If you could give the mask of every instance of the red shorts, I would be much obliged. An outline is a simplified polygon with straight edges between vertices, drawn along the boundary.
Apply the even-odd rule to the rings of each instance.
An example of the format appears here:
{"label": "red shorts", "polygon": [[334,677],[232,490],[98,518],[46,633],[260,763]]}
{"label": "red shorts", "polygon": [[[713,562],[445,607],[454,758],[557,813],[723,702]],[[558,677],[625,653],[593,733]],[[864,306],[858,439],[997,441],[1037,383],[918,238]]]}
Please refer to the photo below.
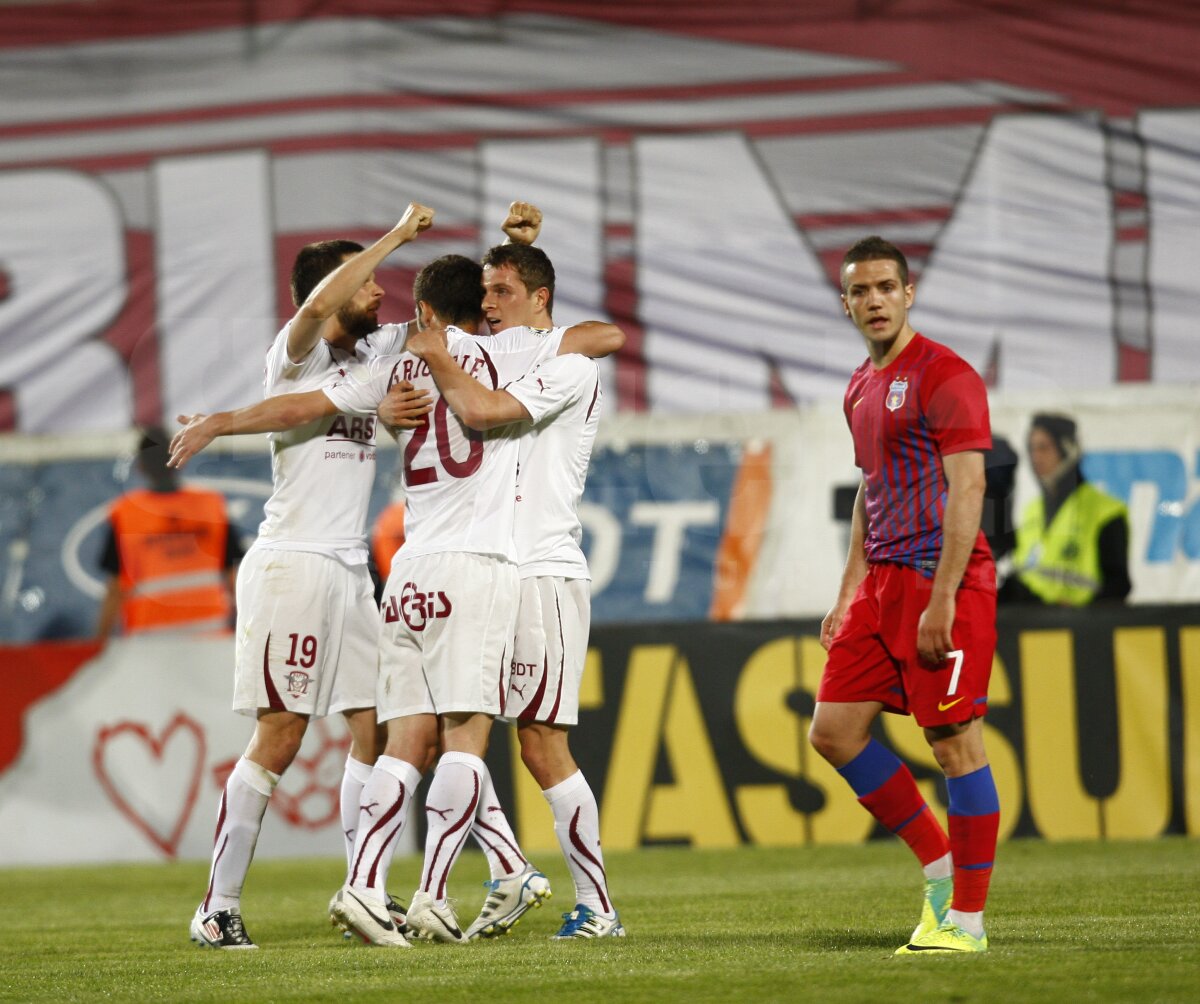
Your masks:
{"label": "red shorts", "polygon": [[934,667],[921,662],[916,650],[918,621],[929,601],[933,581],[911,567],[888,563],[871,564],[832,642],[816,700],[835,703],[879,701],[888,712],[911,714],[922,728],[961,722],[986,714],[988,686],[996,642],[996,592],[964,584],[956,594],[955,618],[951,634],[955,648],[944,662]]}

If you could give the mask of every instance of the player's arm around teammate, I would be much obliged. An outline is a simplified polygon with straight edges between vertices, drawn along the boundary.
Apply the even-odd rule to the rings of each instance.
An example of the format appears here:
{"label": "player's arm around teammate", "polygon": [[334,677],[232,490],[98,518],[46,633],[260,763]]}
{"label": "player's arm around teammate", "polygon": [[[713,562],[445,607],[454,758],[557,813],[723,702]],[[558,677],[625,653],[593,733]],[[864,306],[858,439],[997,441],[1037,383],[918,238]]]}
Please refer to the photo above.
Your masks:
{"label": "player's arm around teammate", "polygon": [[[384,292],[374,282],[374,268],[392,252],[432,225],[434,210],[415,202],[410,203],[398,224],[369,248],[350,257],[317,284],[297,310],[289,327],[287,349],[290,360],[297,361],[311,352],[341,309],[350,304],[372,316]],[[196,434],[201,449],[215,434],[276,431],[293,428],[336,411],[321,391],[269,398],[252,408],[233,413],[221,413],[205,432]],[[260,709],[256,729],[246,753],[247,759],[273,773],[282,774],[298,752],[309,718],[287,711]],[[171,467],[180,468],[189,456],[185,429],[172,440]],[[191,417],[179,416],[185,426],[192,427]],[[185,439],[177,452],[175,444],[182,435]],[[244,413],[259,410],[252,419]]]}
{"label": "player's arm around teammate", "polygon": [[486,387],[463,370],[449,352],[444,328],[433,325],[434,318],[430,315],[423,318],[418,334],[409,337],[407,350],[425,362],[449,408],[470,428],[480,431],[530,419],[529,413],[517,399],[503,390],[494,390]]}
{"label": "player's arm around teammate", "polygon": [[[316,391],[280,395],[240,409],[206,415],[178,415],[177,420],[183,427],[172,437],[170,467],[181,468],[194,456],[205,448],[216,438],[225,436],[286,431],[335,414],[339,411],[322,389]],[[429,391],[414,389],[410,384],[394,387],[389,395],[390,406],[388,423],[401,428],[414,428],[422,424],[431,407]]]}
{"label": "player's arm around teammate", "polygon": [[[530,413],[518,399],[503,389],[488,388],[464,372],[448,351],[444,329],[434,326],[431,319],[427,319],[424,327],[415,335],[410,336],[406,348],[426,363],[450,409],[470,428],[481,431],[531,419]],[[623,345],[625,336],[617,326],[604,322],[588,321],[568,328],[564,335],[559,355],[579,354],[594,358],[606,355]]]}
{"label": "player's arm around teammate", "polygon": [[[560,340],[557,358],[546,359],[493,397],[471,395],[479,413],[471,416],[469,403],[459,401],[459,416],[482,426],[519,416],[519,405],[531,416],[532,426],[522,438],[522,468],[532,479],[517,517],[518,562],[522,565],[521,593],[512,664],[523,671],[520,685],[511,679],[508,693],[517,727],[522,760],[552,809],[559,843],[575,886],[576,908],[566,915],[556,938],[622,937],[626,933],[609,894],[599,835],[599,816],[594,794],[571,754],[567,732],[577,721],[578,688],[586,659],[590,607],[587,562],[578,545],[579,525],[577,511],[601,400],[599,374],[592,359],[621,349],[625,335],[611,324],[592,322],[569,329]],[[511,248],[502,244],[484,256],[484,314],[495,333],[520,328],[546,331],[554,327],[551,314],[555,276],[551,261],[538,248]],[[533,867],[504,866],[489,855],[494,891],[469,931],[487,937],[507,929],[516,913],[508,914]],[[478,833],[490,821],[480,817],[475,835],[487,852],[489,842]],[[446,379],[462,382],[443,365]]]}

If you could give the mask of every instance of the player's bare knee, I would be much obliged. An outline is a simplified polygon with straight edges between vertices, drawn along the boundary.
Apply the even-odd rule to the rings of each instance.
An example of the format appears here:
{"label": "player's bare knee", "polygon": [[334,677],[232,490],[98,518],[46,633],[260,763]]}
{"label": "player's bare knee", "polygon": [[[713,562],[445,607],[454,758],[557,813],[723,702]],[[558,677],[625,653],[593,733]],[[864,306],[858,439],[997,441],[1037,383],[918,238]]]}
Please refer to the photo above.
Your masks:
{"label": "player's bare knee", "polygon": [[423,773],[428,772],[432,767],[438,756],[439,750],[436,741],[424,744],[420,749],[414,751],[412,763]]}
{"label": "player's bare knee", "polygon": [[298,753],[304,737],[308,722],[307,716],[283,712],[260,713],[253,736],[246,752],[247,758],[274,773],[282,775]]}
{"label": "player's bare knee", "polygon": [[964,723],[955,723],[934,727],[927,727],[924,732],[935,759],[944,774],[949,777],[961,776],[985,765],[987,761],[983,746],[981,730],[975,719]]}
{"label": "player's bare knee", "polygon": [[821,728],[814,722],[809,731],[808,738],[810,744],[816,752],[828,761],[832,762],[838,759],[838,754],[842,744],[837,736],[833,735]]}
{"label": "player's bare knee", "polygon": [[532,776],[544,790],[566,779],[578,769],[570,753],[566,730],[536,723],[528,726],[522,726],[518,732],[522,761]]}
{"label": "player's bare knee", "polygon": [[550,773],[541,751],[534,751],[523,747],[522,752],[522,761],[532,777],[543,790],[550,786],[549,777]]}
{"label": "player's bare knee", "polygon": [[402,760],[412,765],[423,774],[431,768],[438,755],[438,746],[435,734],[431,736],[410,733],[390,736],[383,753],[392,758]]}
{"label": "player's bare knee", "polygon": [[363,763],[373,764],[377,755],[383,748],[375,718],[374,709],[359,709],[343,713],[351,737],[350,756]]}
{"label": "player's bare knee", "polygon": [[276,736],[260,741],[256,738],[252,741],[245,754],[246,758],[254,763],[275,774],[283,774],[293,761],[299,751],[300,741],[290,742],[287,737]]}

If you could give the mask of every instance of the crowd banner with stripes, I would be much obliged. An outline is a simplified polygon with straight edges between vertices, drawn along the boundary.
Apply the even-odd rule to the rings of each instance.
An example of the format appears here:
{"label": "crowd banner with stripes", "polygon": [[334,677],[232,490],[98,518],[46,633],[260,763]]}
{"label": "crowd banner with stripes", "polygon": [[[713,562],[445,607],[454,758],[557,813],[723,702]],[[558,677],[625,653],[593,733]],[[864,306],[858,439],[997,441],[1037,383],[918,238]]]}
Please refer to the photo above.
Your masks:
{"label": "crowd banner with stripes", "polygon": [[[824,660],[816,620],[601,627],[593,631],[573,750],[600,800],[603,844],[613,850],[672,842],[707,848],[852,843],[883,836],[840,776],[808,747],[806,736]],[[220,789],[249,736],[252,721],[229,711],[232,645],[228,638],[198,641],[157,636],[114,642],[102,654],[95,643],[50,643],[2,651],[7,694],[0,723],[0,859],[11,864],[207,858]],[[1002,805],[1001,835],[1064,840],[1152,838],[1167,834],[1200,835],[1200,613],[1196,608],[1148,607],[1137,610],[1002,610],[984,734]],[[314,724],[297,759],[272,798],[259,848],[263,856],[337,856],[343,852],[336,802],[349,737],[339,716]],[[557,852],[550,811],[522,764],[510,728],[497,725],[488,762],[516,832],[529,852]],[[919,729],[910,718],[884,715],[877,734],[911,765],[928,802],[945,821],[945,785]]]}
{"label": "crowd banner with stripes", "polygon": [[[628,331],[627,348],[605,368],[612,404],[626,412],[751,412],[835,399],[862,351],[841,316],[836,275],[841,254],[856,237],[877,231],[908,249],[918,279],[917,326],[961,352],[998,390],[1067,392],[1128,382],[1193,383],[1199,379],[1192,268],[1200,247],[1200,25],[1188,0],[1135,4],[852,3],[822,0],[747,12],[731,0],[694,0],[680,18],[676,6],[619,0],[599,6],[563,0],[374,0],[166,3],[155,0],[7,0],[0,16],[0,429],[36,434],[114,429],[249,403],[259,395],[262,353],[290,312],[287,272],[299,246],[326,237],[375,238],[415,199],[437,208],[435,228],[386,262],[384,321],[409,317],[413,270],[446,251],[474,255],[501,238],[498,226],[510,199],[534,200],[547,211],[542,243],[559,266],[558,322],[609,316]],[[735,611],[743,600],[722,590],[718,606]]]}

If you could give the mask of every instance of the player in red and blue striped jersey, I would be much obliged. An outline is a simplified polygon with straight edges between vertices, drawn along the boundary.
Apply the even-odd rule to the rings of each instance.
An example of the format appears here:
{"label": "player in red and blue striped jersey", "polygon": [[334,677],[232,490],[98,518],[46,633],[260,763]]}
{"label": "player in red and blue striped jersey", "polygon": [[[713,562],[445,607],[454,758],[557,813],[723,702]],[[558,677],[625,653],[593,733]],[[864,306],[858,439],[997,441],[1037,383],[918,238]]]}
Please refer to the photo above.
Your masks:
{"label": "player in red and blue striped jersey", "polygon": [[[951,350],[918,334],[907,320],[914,294],[903,252],[882,238],[868,236],[846,252],[841,269],[843,308],[865,339],[869,357],[851,377],[844,404],[862,477],[852,520],[850,548],[837,601],[822,623],[821,642],[829,652],[809,737],[815,749],[843,775],[869,813],[908,843],[925,871],[925,898],[920,923],[898,953],[987,951],[983,914],[997,840],[1000,807],[981,735],[995,641],[996,571],[980,525],[985,484],[983,453],[991,444],[986,388],[977,373]],[[914,716],[947,779],[949,836],[923,800],[907,767],[868,731],[882,710]]]}

